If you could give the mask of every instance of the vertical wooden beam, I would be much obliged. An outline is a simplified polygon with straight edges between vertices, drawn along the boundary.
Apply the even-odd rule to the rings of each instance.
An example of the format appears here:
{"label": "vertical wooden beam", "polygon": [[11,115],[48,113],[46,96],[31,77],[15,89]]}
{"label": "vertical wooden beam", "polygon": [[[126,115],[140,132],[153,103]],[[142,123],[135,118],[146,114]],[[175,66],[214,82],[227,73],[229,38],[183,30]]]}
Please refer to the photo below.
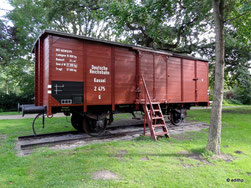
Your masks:
{"label": "vertical wooden beam", "polygon": [[169,63],[168,59],[169,61],[169,56],[166,56],[166,101],[168,101],[168,76],[169,78],[168,71],[168,61]]}
{"label": "vertical wooden beam", "polygon": [[38,41],[37,49],[38,47],[37,51],[38,53],[37,52],[38,60],[38,68],[37,66],[38,72],[38,77],[37,81],[38,87],[37,91],[38,93],[38,104],[37,104],[38,106],[41,105],[41,88],[42,86],[40,85],[41,75],[41,66],[40,68],[41,60],[41,56],[40,58],[41,54],[40,43],[40,38]]}
{"label": "vertical wooden beam", "polygon": [[183,75],[184,77],[183,72],[183,60],[181,57],[181,101],[185,100],[184,99],[184,95],[183,84]]}
{"label": "vertical wooden beam", "polygon": [[43,40],[45,39],[39,39],[39,74],[40,72],[39,77],[39,91],[38,89],[39,95],[39,104],[40,106],[43,105],[43,93],[44,87],[43,83],[44,77],[44,53],[43,42],[44,44]]}
{"label": "vertical wooden beam", "polygon": [[141,53],[138,49],[137,51],[136,58],[136,99],[139,100],[140,96],[140,79],[141,75],[140,64],[140,59]]}
{"label": "vertical wooden beam", "polygon": [[156,97],[156,93],[155,82],[156,82],[155,77],[155,71],[156,73],[155,68],[155,56],[156,58],[155,53],[153,53],[153,99],[157,98]]}
{"label": "vertical wooden beam", "polygon": [[115,111],[115,56],[116,58],[115,53],[115,49],[112,45],[111,47],[111,99],[112,107],[112,111]]}
{"label": "vertical wooden beam", "polygon": [[83,42],[83,75],[84,79],[83,77],[84,83],[84,102],[83,100],[84,104],[84,112],[87,112],[87,72],[88,74],[87,65],[87,42]]}
{"label": "vertical wooden beam", "polygon": [[[52,68],[53,66],[51,62],[55,62],[53,60],[54,54],[52,54],[52,50],[49,50],[50,49],[54,49],[52,48],[53,44],[53,36],[49,35],[48,37],[49,37],[48,41],[49,39],[48,53],[49,53],[48,65],[49,63],[48,68],[48,72],[49,70],[48,77],[48,84],[51,85],[52,85],[51,76],[52,78]],[[48,95],[48,102],[47,111],[47,115],[52,115],[51,98],[52,97],[51,94],[46,94]],[[46,87],[46,90],[48,90],[48,85],[44,86]],[[46,92],[48,93],[48,91]]]}
{"label": "vertical wooden beam", "polygon": [[195,79],[195,101],[197,101],[198,95],[197,81],[197,60],[193,62],[196,64],[194,65]]}

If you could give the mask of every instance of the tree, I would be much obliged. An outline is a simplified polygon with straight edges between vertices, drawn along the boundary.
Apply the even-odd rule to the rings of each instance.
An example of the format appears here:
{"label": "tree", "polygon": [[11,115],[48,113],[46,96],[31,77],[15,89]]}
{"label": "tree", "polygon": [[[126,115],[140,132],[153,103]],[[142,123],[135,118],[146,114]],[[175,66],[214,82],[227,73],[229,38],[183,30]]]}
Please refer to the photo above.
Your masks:
{"label": "tree", "polygon": [[220,154],[221,132],[221,122],[222,108],[222,104],[224,89],[224,57],[225,53],[224,42],[224,9],[225,3],[224,5],[224,0],[212,0],[214,17],[215,24],[216,44],[216,50],[215,57],[216,55],[215,68],[215,73],[214,92],[213,103],[211,113],[211,118],[209,130],[209,134],[206,149],[216,154]]}
{"label": "tree", "polygon": [[236,83],[233,87],[233,91],[234,97],[233,99],[239,101],[243,104],[251,104],[251,77],[249,72],[247,68],[248,67],[240,66],[239,66],[237,70],[238,77],[236,77]]}
{"label": "tree", "polygon": [[0,85],[0,89],[2,88],[6,94],[9,94],[10,86],[10,85],[13,81],[10,75],[12,71],[11,70],[13,66],[13,58],[17,52],[18,54],[16,42],[15,28],[7,25],[4,20],[0,20],[0,79],[2,84]]}
{"label": "tree", "polygon": [[[215,55],[216,59],[215,64],[215,75],[214,90],[213,103],[211,113],[211,119],[210,123],[208,139],[206,149],[218,155],[220,154],[221,132],[222,104],[224,89],[224,76],[225,54],[224,29],[224,25],[226,27],[230,25],[229,20],[234,21],[232,20],[240,19],[245,13],[249,12],[250,7],[247,1],[242,1],[220,0],[212,0],[214,18],[215,26],[215,36],[216,46]],[[244,10],[248,11],[241,14],[238,14],[238,10],[242,9],[244,7],[248,7]],[[233,26],[235,22],[232,22]]]}
{"label": "tree", "polygon": [[103,16],[104,12],[108,9],[109,4],[109,0],[105,1],[99,0],[84,0],[86,1],[78,0],[61,0],[59,4],[57,0],[44,0],[42,4],[46,12],[45,16],[48,21],[51,25],[51,27],[57,29],[57,30],[75,34],[87,36],[91,37],[102,38],[110,39],[111,32],[111,28],[105,20]]}
{"label": "tree", "polygon": [[211,13],[209,11],[211,8],[207,0],[196,1],[192,0],[161,0],[163,1],[148,0],[134,1],[136,0],[118,1],[113,0],[111,4],[108,14],[109,17],[116,34],[119,36],[126,36],[126,41],[129,43],[165,50],[173,51],[183,53],[191,53],[196,49],[200,42],[199,35],[206,31]]}

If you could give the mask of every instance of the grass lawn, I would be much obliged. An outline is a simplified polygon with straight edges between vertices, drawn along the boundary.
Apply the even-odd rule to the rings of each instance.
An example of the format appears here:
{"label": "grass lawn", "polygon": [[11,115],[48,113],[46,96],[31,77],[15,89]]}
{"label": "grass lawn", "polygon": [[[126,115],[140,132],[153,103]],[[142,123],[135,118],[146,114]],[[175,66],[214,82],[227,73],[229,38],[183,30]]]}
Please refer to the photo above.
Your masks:
{"label": "grass lawn", "polygon": [[0,112],[0,116],[9,115],[18,115],[23,114],[21,112],[19,113],[14,111],[12,112]]}
{"label": "grass lawn", "polygon": [[[184,187],[251,187],[251,106],[243,108],[224,109],[223,114],[222,145],[221,150],[226,158],[218,159],[204,153],[204,149],[207,139],[207,130],[199,132],[192,132],[180,135],[172,136],[168,141],[164,138],[156,142],[149,138],[141,137],[131,141],[119,141],[80,147],[68,150],[51,150],[47,148],[42,148],[38,149],[31,155],[20,157],[16,156],[15,148],[15,144],[17,136],[32,134],[31,125],[33,119],[13,120],[0,120],[0,187],[73,187]],[[46,119],[46,125],[45,129],[37,128],[38,133],[73,130],[70,123],[66,122],[64,118],[55,118],[51,119]],[[188,112],[190,119],[200,121],[209,122],[210,114],[210,110],[192,110]],[[113,180],[99,180],[93,179],[93,173],[101,170],[109,170],[117,175],[117,179]],[[243,179],[245,182],[227,182],[226,178],[235,179]],[[38,121],[37,127],[41,127],[41,122]],[[199,156],[200,153],[203,157]]]}

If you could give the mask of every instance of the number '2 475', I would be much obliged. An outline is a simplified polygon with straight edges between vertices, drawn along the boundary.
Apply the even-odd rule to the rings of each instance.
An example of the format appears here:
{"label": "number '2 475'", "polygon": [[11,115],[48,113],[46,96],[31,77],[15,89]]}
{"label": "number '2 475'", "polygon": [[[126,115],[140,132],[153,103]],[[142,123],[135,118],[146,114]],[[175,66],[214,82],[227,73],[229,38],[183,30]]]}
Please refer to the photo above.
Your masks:
{"label": "number '2 475'", "polygon": [[97,86],[99,87],[95,86],[94,87],[94,91],[105,91],[105,86]]}

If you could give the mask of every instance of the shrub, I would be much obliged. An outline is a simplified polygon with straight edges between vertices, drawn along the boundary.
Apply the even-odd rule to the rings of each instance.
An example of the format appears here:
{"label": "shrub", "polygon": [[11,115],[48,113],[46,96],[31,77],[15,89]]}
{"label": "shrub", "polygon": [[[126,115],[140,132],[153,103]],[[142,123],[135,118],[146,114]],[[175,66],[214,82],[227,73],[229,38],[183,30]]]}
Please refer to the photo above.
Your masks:
{"label": "shrub", "polygon": [[234,86],[233,91],[235,95],[234,99],[239,101],[243,104],[251,104],[251,77],[249,72],[247,68],[245,67],[239,67],[237,71],[238,73],[237,82],[238,83]]}
{"label": "shrub", "polygon": [[18,95],[14,93],[7,94],[3,93],[0,93],[0,107],[1,111],[16,111],[17,109],[17,105],[18,103],[23,104],[33,104],[34,102],[34,93],[24,93],[20,95]]}
{"label": "shrub", "polygon": [[242,102],[237,99],[230,99],[227,101],[231,104],[237,104],[239,105],[244,104]]}
{"label": "shrub", "polygon": [[224,99],[229,100],[229,99],[233,99],[235,96],[234,92],[231,90],[224,92]]}

